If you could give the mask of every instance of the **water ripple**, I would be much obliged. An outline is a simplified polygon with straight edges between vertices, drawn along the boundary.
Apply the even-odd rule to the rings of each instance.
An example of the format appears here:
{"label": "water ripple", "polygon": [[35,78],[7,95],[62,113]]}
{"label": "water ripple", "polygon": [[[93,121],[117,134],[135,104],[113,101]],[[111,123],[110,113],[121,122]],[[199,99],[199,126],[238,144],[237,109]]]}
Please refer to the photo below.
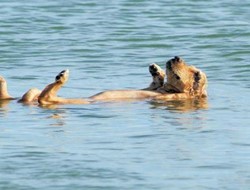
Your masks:
{"label": "water ripple", "polygon": [[67,68],[71,70],[69,80],[57,95],[64,97],[86,97],[107,89],[142,88],[152,82],[147,66],[155,61],[164,67],[167,60],[176,55],[183,57],[186,62],[199,68],[208,75],[208,98],[204,101],[155,101],[111,103],[101,103],[90,105],[62,105],[41,107],[18,104],[14,101],[0,101],[0,189],[158,189],[207,189],[249,189],[249,127],[249,58],[250,16],[249,9],[250,3],[246,1],[202,1],[192,0],[174,1],[118,0],[110,2],[93,0],[44,1],[35,1],[1,0],[0,37],[1,46],[0,63],[1,75],[7,79],[10,93],[19,98],[24,91],[34,86],[40,89],[54,80],[55,75],[60,71]]}

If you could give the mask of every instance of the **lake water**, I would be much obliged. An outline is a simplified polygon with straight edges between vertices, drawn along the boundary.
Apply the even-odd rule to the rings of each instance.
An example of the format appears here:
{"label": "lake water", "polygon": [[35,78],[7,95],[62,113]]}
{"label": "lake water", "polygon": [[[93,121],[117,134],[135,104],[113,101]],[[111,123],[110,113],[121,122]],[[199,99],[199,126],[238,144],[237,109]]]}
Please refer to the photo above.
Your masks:
{"label": "lake water", "polygon": [[207,74],[209,82],[207,101],[175,101],[165,102],[137,101],[93,104],[89,105],[63,105],[45,108],[20,104],[15,101],[0,103],[0,189],[7,190],[45,189],[50,190],[86,189],[97,190],[147,190],[184,189],[207,190],[219,190],[250,189],[250,106],[249,101],[250,75],[250,2],[245,0],[239,1],[214,0],[206,1],[188,0],[178,1],[116,0],[112,1],[102,0],[35,1],[1,0],[0,5],[0,75],[4,76],[8,82],[10,95],[19,97],[32,86],[42,89],[63,69],[70,69],[70,78],[67,84],[60,90],[59,95],[65,97],[86,97],[107,89],[136,89],[146,87],[152,81],[148,71],[148,64],[155,62],[164,67],[166,61],[176,55],[181,56],[187,63],[197,66]]}

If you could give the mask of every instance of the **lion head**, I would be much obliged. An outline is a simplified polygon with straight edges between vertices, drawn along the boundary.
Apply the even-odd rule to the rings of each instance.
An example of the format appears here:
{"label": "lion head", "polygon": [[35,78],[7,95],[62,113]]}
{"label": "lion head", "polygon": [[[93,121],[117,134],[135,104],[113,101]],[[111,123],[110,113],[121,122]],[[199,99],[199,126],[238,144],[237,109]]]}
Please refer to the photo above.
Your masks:
{"label": "lion head", "polygon": [[164,89],[168,92],[175,93],[187,93],[191,95],[189,96],[202,97],[206,97],[207,95],[206,89],[207,87],[207,78],[205,74],[200,70],[193,66],[190,66],[186,64],[184,60],[177,56],[172,59],[168,60],[166,64],[166,69],[167,81],[164,85]]}

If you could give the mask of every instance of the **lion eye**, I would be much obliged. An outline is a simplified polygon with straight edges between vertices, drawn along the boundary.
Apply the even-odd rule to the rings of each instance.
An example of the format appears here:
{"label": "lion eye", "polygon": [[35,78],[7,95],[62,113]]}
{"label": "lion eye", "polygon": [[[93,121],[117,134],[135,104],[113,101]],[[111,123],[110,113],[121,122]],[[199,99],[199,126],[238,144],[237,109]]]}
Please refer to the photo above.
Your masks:
{"label": "lion eye", "polygon": [[175,73],[175,78],[178,80],[180,80],[180,77],[176,74]]}
{"label": "lion eye", "polygon": [[199,71],[195,73],[194,76],[195,81],[198,82],[201,78],[200,72]]}

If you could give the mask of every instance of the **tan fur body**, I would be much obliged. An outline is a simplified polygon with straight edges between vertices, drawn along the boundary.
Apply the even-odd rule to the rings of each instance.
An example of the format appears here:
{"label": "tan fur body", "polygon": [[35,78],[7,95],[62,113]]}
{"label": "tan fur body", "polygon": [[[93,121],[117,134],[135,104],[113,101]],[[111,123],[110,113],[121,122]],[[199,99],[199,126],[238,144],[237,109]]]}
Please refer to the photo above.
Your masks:
{"label": "tan fur body", "polygon": [[[174,57],[173,59],[169,60],[166,64],[166,70],[167,80],[164,85],[160,85],[160,87],[155,89],[157,91],[148,91],[153,88],[147,88],[143,90],[118,90],[106,91],[95,95],[89,98],[97,101],[115,100],[132,99],[142,99],[149,98],[161,100],[178,100],[185,99],[202,98],[207,96],[206,88],[207,86],[207,79],[205,73],[193,66],[187,65],[182,59],[178,57]],[[158,79],[153,78],[153,82],[158,80],[162,78],[156,78]],[[157,71],[160,71],[159,67],[157,64]]]}
{"label": "tan fur body", "polygon": [[115,100],[132,99],[144,99],[156,97],[162,94],[160,93],[155,91],[141,90],[111,90],[109,91],[105,91],[97,94],[90,97],[89,98],[90,100],[97,101],[110,101]]}
{"label": "tan fur body", "polygon": [[161,87],[163,86],[164,82],[165,75],[165,71],[159,66],[156,64],[154,63],[149,66],[149,71],[152,76],[153,81],[152,82],[148,88],[142,89],[145,90],[156,90]]}
{"label": "tan fur body", "polygon": [[[141,90],[114,90],[102,92],[90,97],[87,99],[69,99],[58,97],[57,94],[58,90],[67,82],[69,76],[69,72],[68,70],[60,72],[63,74],[59,74],[56,78],[58,77],[58,80],[46,86],[39,96],[38,99],[39,104],[43,105],[58,104],[88,104],[97,101],[112,101],[130,99],[142,99],[155,97],[161,94],[161,93],[154,91],[150,91],[156,89],[162,86],[164,82],[165,72],[158,65],[154,64],[152,64],[149,68],[151,74],[153,78],[153,81],[149,87],[145,89]],[[154,67],[154,71],[150,70],[150,67],[152,70],[152,66]]]}
{"label": "tan fur body", "polygon": [[19,102],[26,103],[30,103],[37,102],[38,98],[39,94],[40,96],[41,91],[39,89],[35,88],[32,88],[30,89],[24,94],[20,100],[17,101]]}
{"label": "tan fur body", "polygon": [[83,99],[69,99],[58,97],[57,94],[58,90],[62,87],[63,84],[62,83],[54,82],[46,87],[39,96],[38,99],[39,104],[45,105],[52,104],[88,104],[89,102]]}
{"label": "tan fur body", "polygon": [[38,98],[38,102],[42,105],[57,104],[86,104],[97,101],[112,101],[134,99],[147,99],[149,98],[159,100],[177,100],[184,99],[201,98],[207,96],[206,88],[207,86],[207,82],[206,75],[202,72],[193,66],[188,66],[183,60],[178,57],[175,57],[166,63],[166,68],[167,80],[163,86],[163,84],[165,73],[158,65],[152,65],[153,72],[150,71],[153,77],[153,81],[149,87],[145,89],[141,90],[115,90],[105,91],[92,96],[87,99],[67,99],[58,97],[57,94],[58,90],[67,82],[69,75],[69,71],[67,70],[63,71],[56,76],[56,81],[48,85],[42,92]]}
{"label": "tan fur body", "polygon": [[10,100],[14,99],[14,98],[10,96],[8,92],[7,83],[5,79],[1,76],[0,77],[0,100]]}
{"label": "tan fur body", "polygon": [[[27,103],[37,101],[39,95],[41,91],[35,88],[32,88],[24,94],[20,100],[18,100],[18,102],[22,102]],[[11,97],[8,92],[7,85],[7,83],[5,79],[1,76],[0,77],[0,100],[15,100],[16,98]]]}
{"label": "tan fur body", "polygon": [[91,100],[98,101],[113,101],[131,99],[147,99],[166,100],[174,100],[187,99],[191,98],[188,94],[184,93],[163,93],[155,91],[141,90],[112,90],[108,91],[105,91],[97,94],[88,98]]}
{"label": "tan fur body", "polygon": [[[102,92],[92,96],[87,99],[69,99],[58,97],[57,94],[58,90],[67,82],[69,75],[69,71],[67,70],[63,71],[56,76],[56,81],[46,86],[42,92],[35,88],[31,89],[23,95],[19,102],[38,102],[42,105],[63,104],[87,104],[98,101],[112,101],[134,99],[145,99],[168,100],[190,99],[207,97],[207,79],[205,73],[193,66],[187,65],[180,57],[175,57],[166,62],[166,74],[167,76],[165,84],[164,81],[165,73],[158,65],[154,64],[150,65],[149,70],[153,78],[153,82],[151,83],[149,87],[141,90],[113,90]],[[13,100],[14,98],[9,95],[7,87],[7,83],[5,79],[0,76],[0,100]]]}
{"label": "tan fur body", "polygon": [[38,98],[38,100],[39,104],[43,105],[58,104],[88,104],[89,102],[83,99],[69,99],[58,97],[57,94],[58,90],[66,83],[68,79],[69,71],[67,70],[62,74],[60,74],[56,77],[60,76],[59,79],[45,87],[45,88],[41,93]]}

